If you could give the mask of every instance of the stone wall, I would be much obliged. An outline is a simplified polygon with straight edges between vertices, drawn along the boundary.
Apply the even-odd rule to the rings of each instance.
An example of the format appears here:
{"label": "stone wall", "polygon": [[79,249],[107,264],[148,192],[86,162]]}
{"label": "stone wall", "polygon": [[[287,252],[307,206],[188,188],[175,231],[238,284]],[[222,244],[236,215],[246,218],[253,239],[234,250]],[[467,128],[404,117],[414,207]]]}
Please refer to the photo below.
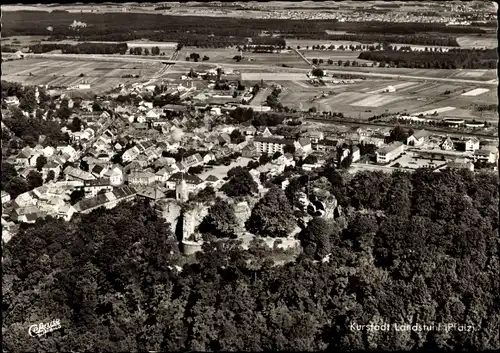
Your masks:
{"label": "stone wall", "polygon": [[157,210],[160,216],[166,220],[166,222],[170,223],[171,230],[175,235],[178,220],[181,215],[181,207],[179,203],[174,200],[163,200],[157,204]]}

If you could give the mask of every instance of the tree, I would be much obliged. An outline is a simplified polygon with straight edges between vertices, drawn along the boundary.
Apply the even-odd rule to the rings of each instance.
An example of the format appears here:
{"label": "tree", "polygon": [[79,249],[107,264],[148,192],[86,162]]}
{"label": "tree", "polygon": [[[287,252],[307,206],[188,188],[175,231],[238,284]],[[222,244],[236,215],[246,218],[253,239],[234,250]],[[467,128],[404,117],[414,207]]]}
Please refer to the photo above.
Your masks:
{"label": "tree", "polygon": [[236,144],[237,144],[241,143],[245,141],[245,137],[238,129],[234,129],[231,133],[230,135],[231,139],[231,143]]}
{"label": "tree", "polygon": [[248,231],[256,235],[274,237],[287,237],[296,225],[292,208],[282,189],[276,187],[269,190],[263,198],[257,203],[253,209],[250,217],[245,224]]}
{"label": "tree", "polygon": [[25,93],[21,98],[19,107],[23,110],[27,111],[31,113],[32,112],[36,109],[37,105],[34,89],[30,88],[31,89],[26,89]]}
{"label": "tree", "polygon": [[200,174],[202,173],[204,169],[203,165],[199,165],[201,166],[194,166],[189,168],[188,171],[189,174]]}
{"label": "tree", "polygon": [[30,189],[34,189],[38,187],[43,185],[43,179],[41,174],[35,171],[30,171],[28,175],[27,176],[27,182]]}
{"label": "tree", "polygon": [[333,64],[333,60],[332,59],[328,59],[327,62],[330,66],[331,65]]}
{"label": "tree", "polygon": [[208,213],[200,224],[199,229],[200,233],[208,233],[214,235],[219,238],[227,237],[236,238],[235,232],[238,225],[234,210],[231,204],[219,198],[217,198],[214,205],[210,207]]}
{"label": "tree", "polygon": [[306,229],[300,234],[301,241],[305,250],[308,249],[310,255],[316,257],[317,259],[321,259],[331,251],[331,243],[330,238],[333,231],[333,223],[320,217],[314,217],[308,224]]}
{"label": "tree", "polygon": [[209,57],[205,55],[204,55],[202,60],[205,61],[209,61]]}
{"label": "tree", "polygon": [[282,156],[282,153],[278,151],[274,153],[272,157],[273,161],[274,160]]}
{"label": "tree", "polygon": [[319,68],[316,68],[311,71],[312,75],[318,77],[322,77],[324,76],[324,72],[323,70]]}
{"label": "tree", "polygon": [[264,165],[272,161],[272,157],[267,154],[268,153],[264,153],[259,157],[259,161],[260,165]]}
{"label": "tree", "polygon": [[45,182],[47,183],[51,181],[55,180],[55,172],[52,170],[50,170],[47,175],[46,180]]}
{"label": "tree", "polygon": [[78,117],[74,117],[72,120],[71,124],[69,125],[69,129],[73,132],[81,131],[82,124],[80,119]]}
{"label": "tree", "polygon": [[342,66],[342,62],[343,64],[342,60],[338,60],[338,64],[337,62],[338,66]]}
{"label": "tree", "polygon": [[47,158],[45,156],[41,155],[38,157],[37,158],[36,163],[36,167],[38,171],[41,171],[43,167],[46,163],[47,165]]}
{"label": "tree", "polygon": [[146,56],[150,55],[148,54],[150,53],[148,48],[145,48],[144,51],[144,55]]}
{"label": "tree", "polygon": [[406,142],[408,135],[406,131],[400,126],[398,125],[390,131],[389,142],[399,141],[402,142]]}
{"label": "tree", "polygon": [[100,104],[96,101],[94,101],[92,107],[92,111],[97,112],[103,111],[102,110],[102,108]]}
{"label": "tree", "polygon": [[295,146],[293,145],[285,145],[283,148],[283,153],[288,154],[286,153],[294,154],[295,152]]}
{"label": "tree", "polygon": [[233,176],[230,180],[221,187],[221,191],[222,191],[227,195],[231,197],[244,196],[252,195],[253,193],[257,192],[258,186],[249,172],[244,170],[237,175]]}

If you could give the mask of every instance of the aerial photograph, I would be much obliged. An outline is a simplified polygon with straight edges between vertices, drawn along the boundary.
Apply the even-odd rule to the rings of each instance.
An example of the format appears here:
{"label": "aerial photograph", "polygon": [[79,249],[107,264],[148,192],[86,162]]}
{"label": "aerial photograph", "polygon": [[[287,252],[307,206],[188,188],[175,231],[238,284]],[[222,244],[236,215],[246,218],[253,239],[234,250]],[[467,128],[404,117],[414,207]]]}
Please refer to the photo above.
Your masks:
{"label": "aerial photograph", "polygon": [[1,7],[1,104],[2,352],[101,352],[426,351],[500,351],[499,137],[497,3],[488,1],[293,1],[189,2],[13,3]]}

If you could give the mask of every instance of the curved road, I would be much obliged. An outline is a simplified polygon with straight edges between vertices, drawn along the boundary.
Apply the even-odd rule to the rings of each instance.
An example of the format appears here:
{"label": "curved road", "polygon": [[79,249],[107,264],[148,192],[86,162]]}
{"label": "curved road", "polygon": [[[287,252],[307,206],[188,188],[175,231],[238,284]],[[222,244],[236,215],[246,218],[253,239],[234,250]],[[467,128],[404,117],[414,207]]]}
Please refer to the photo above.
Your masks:
{"label": "curved road", "polygon": [[[198,62],[175,60],[168,60],[157,58],[144,59],[125,55],[121,56],[113,55],[72,54],[26,54],[26,58],[68,59],[76,60],[109,61],[134,62],[141,63],[154,62],[174,64],[177,63],[190,66],[190,65],[197,66],[201,64]],[[326,70],[330,73],[358,75],[368,77],[377,77],[398,79],[411,80],[437,81],[446,82],[464,83],[483,86],[498,86],[498,80],[483,81],[462,79],[458,78],[443,78],[420,76],[402,75],[396,74],[380,73],[364,72],[344,70]],[[209,62],[208,64],[216,66],[228,66],[241,69],[245,68],[250,69],[271,69],[274,71],[297,72],[302,72],[306,73],[311,70],[307,68],[288,68],[266,65],[253,64],[231,63],[225,63]]]}

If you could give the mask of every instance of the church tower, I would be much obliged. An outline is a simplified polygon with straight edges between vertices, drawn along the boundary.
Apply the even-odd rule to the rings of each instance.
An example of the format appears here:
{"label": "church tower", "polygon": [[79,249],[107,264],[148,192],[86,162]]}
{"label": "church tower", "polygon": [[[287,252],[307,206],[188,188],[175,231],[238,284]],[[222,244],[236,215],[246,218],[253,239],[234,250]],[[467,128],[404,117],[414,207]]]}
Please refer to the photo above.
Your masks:
{"label": "church tower", "polygon": [[187,184],[185,180],[184,181],[184,176],[182,173],[182,179],[180,183],[176,185],[176,199],[182,202],[186,202],[188,200],[189,192]]}

